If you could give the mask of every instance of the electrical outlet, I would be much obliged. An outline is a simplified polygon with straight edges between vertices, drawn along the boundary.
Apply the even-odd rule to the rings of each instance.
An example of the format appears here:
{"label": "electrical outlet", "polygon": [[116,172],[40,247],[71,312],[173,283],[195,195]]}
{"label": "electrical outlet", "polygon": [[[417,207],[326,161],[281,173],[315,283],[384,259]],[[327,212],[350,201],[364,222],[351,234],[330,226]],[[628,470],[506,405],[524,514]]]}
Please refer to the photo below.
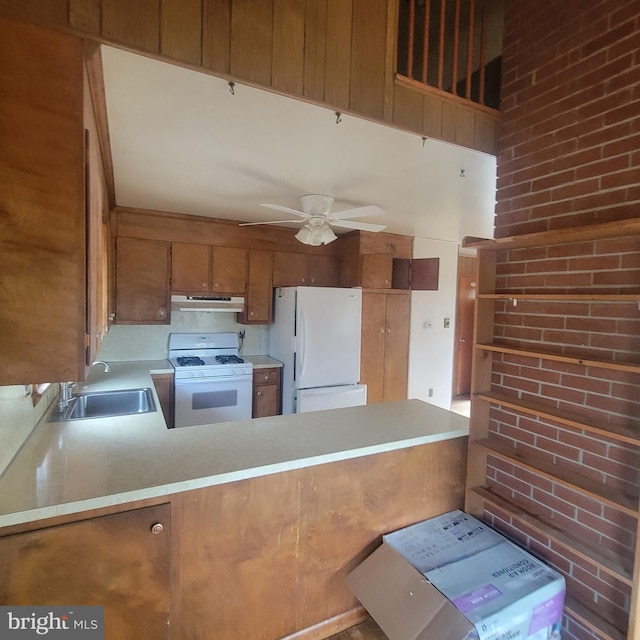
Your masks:
{"label": "electrical outlet", "polygon": [[433,397],[434,388],[433,390],[433,388],[429,388],[428,391],[428,397]]}
{"label": "electrical outlet", "polygon": [[444,328],[450,328],[450,318],[444,318]]}

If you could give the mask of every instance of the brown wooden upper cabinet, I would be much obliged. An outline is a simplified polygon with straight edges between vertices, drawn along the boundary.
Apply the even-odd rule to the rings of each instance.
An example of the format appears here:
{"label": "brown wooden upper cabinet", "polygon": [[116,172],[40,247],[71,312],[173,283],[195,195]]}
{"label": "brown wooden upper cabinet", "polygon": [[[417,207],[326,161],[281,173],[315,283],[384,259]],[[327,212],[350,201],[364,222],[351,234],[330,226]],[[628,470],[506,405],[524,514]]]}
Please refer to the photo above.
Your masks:
{"label": "brown wooden upper cabinet", "polygon": [[212,246],[192,243],[172,242],[171,247],[171,291],[177,293],[207,293],[225,295],[244,295],[246,285],[247,269],[247,251],[241,248]]}
{"label": "brown wooden upper cabinet", "polygon": [[393,255],[390,253],[379,253],[375,254],[365,254],[361,256],[361,279],[363,288],[376,288],[380,289],[391,288],[392,284],[393,268]]}
{"label": "brown wooden upper cabinet", "polygon": [[170,243],[165,241],[123,237],[118,237],[116,247],[116,313],[115,322],[122,324],[170,324],[169,303]]}
{"label": "brown wooden upper cabinet", "polygon": [[275,251],[273,257],[273,287],[303,286],[339,286],[339,260],[337,256],[331,255],[301,254],[299,253]]}
{"label": "brown wooden upper cabinet", "polygon": [[264,250],[248,250],[248,271],[244,312],[237,314],[237,321],[244,324],[270,324],[272,317],[272,270],[273,252]]}

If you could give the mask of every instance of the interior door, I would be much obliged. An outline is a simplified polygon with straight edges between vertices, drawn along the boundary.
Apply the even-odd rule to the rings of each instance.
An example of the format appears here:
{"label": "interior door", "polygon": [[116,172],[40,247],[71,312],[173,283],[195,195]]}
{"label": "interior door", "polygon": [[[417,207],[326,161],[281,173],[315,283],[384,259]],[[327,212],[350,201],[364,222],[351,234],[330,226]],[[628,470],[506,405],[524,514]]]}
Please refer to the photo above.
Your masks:
{"label": "interior door", "polygon": [[460,274],[458,280],[458,287],[456,317],[456,329],[454,366],[455,370],[454,379],[454,394],[457,396],[470,394],[471,388],[471,374],[472,356],[474,312],[476,293],[476,274]]}

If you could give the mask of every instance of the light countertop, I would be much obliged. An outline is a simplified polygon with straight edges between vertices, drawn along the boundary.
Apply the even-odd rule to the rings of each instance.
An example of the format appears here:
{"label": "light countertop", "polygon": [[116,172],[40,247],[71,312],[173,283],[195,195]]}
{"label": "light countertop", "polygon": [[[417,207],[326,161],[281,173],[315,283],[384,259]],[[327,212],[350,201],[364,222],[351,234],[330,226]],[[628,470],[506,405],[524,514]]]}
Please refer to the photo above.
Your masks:
{"label": "light countertop", "polygon": [[[157,411],[152,413],[68,422],[48,422],[45,416],[0,479],[0,527],[138,500],[320,464],[415,446],[468,435],[468,418],[417,400],[413,400],[176,429],[167,429],[156,397]],[[95,391],[153,386],[150,374],[172,372],[170,363],[162,361],[112,362],[109,374],[95,366],[87,382],[80,389]]]}
{"label": "light countertop", "polygon": [[253,364],[254,368],[268,368],[281,367],[283,366],[281,362],[272,358],[268,356],[262,355],[242,355],[242,358],[249,362]]}

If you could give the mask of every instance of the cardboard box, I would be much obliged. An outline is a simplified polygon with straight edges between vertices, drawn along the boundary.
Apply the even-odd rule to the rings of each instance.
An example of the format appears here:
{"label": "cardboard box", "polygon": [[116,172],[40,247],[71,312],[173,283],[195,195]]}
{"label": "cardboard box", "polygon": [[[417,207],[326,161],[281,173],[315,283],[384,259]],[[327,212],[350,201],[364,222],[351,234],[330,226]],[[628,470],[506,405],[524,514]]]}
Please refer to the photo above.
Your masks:
{"label": "cardboard box", "polygon": [[454,511],[383,536],[382,545],[346,577],[352,591],[391,640],[559,640],[565,593],[565,582],[563,576],[473,517],[461,511]]}

